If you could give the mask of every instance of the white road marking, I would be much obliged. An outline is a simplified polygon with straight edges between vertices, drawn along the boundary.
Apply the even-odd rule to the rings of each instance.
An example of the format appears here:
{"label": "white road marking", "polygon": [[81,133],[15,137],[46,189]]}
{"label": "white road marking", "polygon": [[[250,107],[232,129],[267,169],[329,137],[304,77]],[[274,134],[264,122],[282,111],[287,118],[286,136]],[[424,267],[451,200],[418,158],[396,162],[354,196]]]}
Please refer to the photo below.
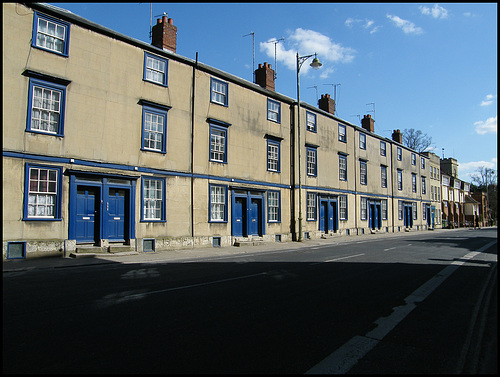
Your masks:
{"label": "white road marking", "polygon": [[360,254],[359,254],[347,256],[337,258],[323,261],[319,262],[315,262],[309,264],[311,265],[315,265],[325,263],[332,262],[340,260],[347,259],[364,255],[366,254],[362,253]]}
{"label": "white road marking", "polygon": [[345,374],[362,358],[371,350],[416,307],[416,303],[424,300],[429,295],[445,280],[462,265],[475,256],[486,250],[497,242],[496,240],[487,244],[474,252],[471,252],[462,257],[462,261],[454,261],[448,266],[417,289],[405,299],[406,304],[398,307],[393,308],[393,312],[387,317],[382,317],[376,320],[377,327],[367,333],[363,336],[355,336],[342,346],[319,363],[306,372],[306,374]]}

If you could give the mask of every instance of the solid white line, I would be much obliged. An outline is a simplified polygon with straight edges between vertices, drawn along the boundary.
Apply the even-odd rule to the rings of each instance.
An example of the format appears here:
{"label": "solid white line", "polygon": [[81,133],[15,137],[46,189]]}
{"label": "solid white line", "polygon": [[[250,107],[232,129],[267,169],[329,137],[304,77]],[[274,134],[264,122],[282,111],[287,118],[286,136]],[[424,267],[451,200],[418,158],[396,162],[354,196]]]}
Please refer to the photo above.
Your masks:
{"label": "solid white line", "polygon": [[349,256],[341,257],[337,258],[324,261],[325,262],[332,262],[334,261],[346,259],[355,257],[365,255],[364,253],[360,253],[362,254],[358,254]]}
{"label": "solid white line", "polygon": [[359,254],[342,257],[337,258],[323,261],[319,262],[315,262],[309,264],[311,265],[314,265],[331,262],[355,257],[364,255],[366,254],[363,253]]}
{"label": "solid white line", "polygon": [[368,332],[365,336],[355,336],[342,346],[319,363],[306,372],[306,374],[345,374],[362,358],[371,350],[398,324],[416,307],[416,302],[422,301],[436,289],[440,284],[469,259],[486,250],[498,241],[495,240],[482,247],[475,252],[471,252],[462,257],[466,261],[454,261],[448,266],[417,289],[405,299],[406,304],[398,307],[393,308],[393,312],[387,317],[381,317],[374,322],[379,326]]}

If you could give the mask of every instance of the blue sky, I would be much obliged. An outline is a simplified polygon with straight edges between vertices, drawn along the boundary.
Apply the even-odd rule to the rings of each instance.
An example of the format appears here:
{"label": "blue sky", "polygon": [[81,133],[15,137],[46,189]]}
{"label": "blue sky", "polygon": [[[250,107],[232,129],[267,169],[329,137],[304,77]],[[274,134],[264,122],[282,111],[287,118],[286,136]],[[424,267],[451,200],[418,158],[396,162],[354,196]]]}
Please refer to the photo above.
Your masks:
{"label": "blue sky", "polygon": [[[336,84],[337,116],[355,125],[360,125],[359,119],[369,113],[375,120],[375,133],[390,138],[393,130],[414,128],[432,137],[434,153],[441,157],[452,157],[459,161],[459,178],[471,182],[470,175],[480,166],[497,169],[497,3],[492,3],[214,3],[152,3],[152,24],[165,11],[178,29],[177,54],[195,59],[197,51],[199,61],[252,82],[253,50],[253,36],[255,40],[255,67],[267,61],[275,69],[275,45],[277,66],[276,91],[296,99],[296,52],[302,56],[316,53],[323,65],[319,70],[310,69],[308,60],[300,70],[301,101],[317,106],[317,98],[326,93],[335,96],[334,88]],[[118,32],[149,43],[151,3],[50,3]]]}

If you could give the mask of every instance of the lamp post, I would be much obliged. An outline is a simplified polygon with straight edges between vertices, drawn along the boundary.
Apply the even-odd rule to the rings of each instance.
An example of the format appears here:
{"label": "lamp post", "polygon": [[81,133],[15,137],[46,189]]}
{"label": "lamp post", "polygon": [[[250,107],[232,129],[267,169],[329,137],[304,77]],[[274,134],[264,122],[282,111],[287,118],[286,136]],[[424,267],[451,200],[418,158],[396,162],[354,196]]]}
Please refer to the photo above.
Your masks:
{"label": "lamp post", "polygon": [[298,160],[298,169],[299,191],[298,195],[299,199],[299,218],[298,216],[299,224],[298,223],[299,230],[298,241],[302,241],[302,195],[301,172],[301,145],[300,138],[301,134],[300,125],[300,92],[299,75],[300,69],[303,63],[308,59],[313,56],[315,57],[310,65],[313,69],[318,69],[323,65],[320,63],[316,53],[312,55],[300,56],[297,51],[296,70],[297,76],[297,128]]}

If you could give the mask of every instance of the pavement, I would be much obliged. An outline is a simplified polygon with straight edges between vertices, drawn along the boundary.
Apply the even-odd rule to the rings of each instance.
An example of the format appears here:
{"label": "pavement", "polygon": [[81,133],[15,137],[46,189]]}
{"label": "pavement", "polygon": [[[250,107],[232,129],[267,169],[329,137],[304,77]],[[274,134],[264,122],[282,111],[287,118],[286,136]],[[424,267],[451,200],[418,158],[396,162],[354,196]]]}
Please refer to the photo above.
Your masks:
{"label": "pavement", "polygon": [[[422,234],[430,231],[412,231],[408,232],[381,233],[359,235],[341,236],[329,236],[325,238],[313,239],[308,239],[301,242],[284,242],[266,243],[256,246],[250,246],[206,247],[172,250],[163,250],[152,252],[142,252],[102,253],[82,256],[77,258],[65,257],[49,257],[3,260],[3,272],[12,272],[33,270],[88,266],[115,263],[121,263],[128,264],[181,262],[222,258],[231,256],[275,252],[320,246],[333,245],[372,240],[383,238],[387,239]],[[436,229],[431,232],[437,233],[452,232],[465,229],[464,227],[454,229]]]}

